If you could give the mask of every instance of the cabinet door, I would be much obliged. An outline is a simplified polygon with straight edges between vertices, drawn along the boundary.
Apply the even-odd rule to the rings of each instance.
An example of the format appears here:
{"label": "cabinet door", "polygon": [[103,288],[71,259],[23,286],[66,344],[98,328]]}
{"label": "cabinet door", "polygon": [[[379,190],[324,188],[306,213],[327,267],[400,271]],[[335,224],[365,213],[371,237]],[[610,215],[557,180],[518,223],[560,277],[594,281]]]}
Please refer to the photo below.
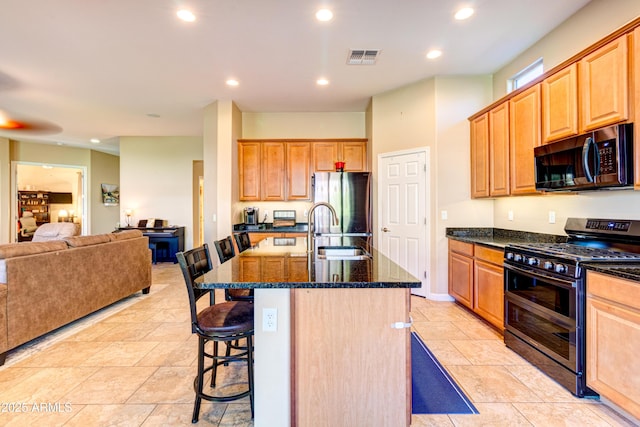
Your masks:
{"label": "cabinet door", "polygon": [[238,280],[242,282],[259,282],[261,279],[261,257],[244,256],[240,256],[238,259],[239,266],[238,275]]}
{"label": "cabinet door", "polygon": [[345,163],[344,171],[349,172],[356,172],[367,171],[366,142],[356,142],[341,142],[341,153],[340,160]]}
{"label": "cabinet door", "polygon": [[474,290],[475,298],[473,310],[492,324],[502,330],[504,329],[504,293],[503,266],[476,259],[474,266]]}
{"label": "cabinet door", "polygon": [[305,282],[309,280],[309,275],[308,256],[291,256],[287,258],[287,263],[288,273],[287,277],[289,282]]}
{"label": "cabinet door", "polygon": [[262,180],[261,184],[262,196],[262,200],[267,201],[281,201],[285,200],[285,191],[284,187],[285,179],[285,146],[284,142],[264,142],[262,145]]}
{"label": "cabinet door", "polygon": [[472,120],[470,124],[471,158],[471,198],[489,197],[489,192],[489,115],[486,113],[481,116]]}
{"label": "cabinet door", "polygon": [[451,251],[449,253],[449,282],[448,286],[449,294],[458,301],[469,308],[473,308],[472,304],[473,294],[473,259]]}
{"label": "cabinet door", "polygon": [[238,142],[238,158],[239,180],[239,200],[252,201],[260,200],[261,164],[261,144],[254,142],[247,143],[243,142]]}
{"label": "cabinet door", "polygon": [[310,143],[306,142],[286,142],[287,184],[287,200],[310,200],[310,187],[311,173],[310,169],[311,163],[311,148]]}
{"label": "cabinet door", "polygon": [[579,134],[578,133],[578,106],[577,83],[577,64],[575,63],[545,79],[542,83],[542,121],[543,143],[546,143]]}
{"label": "cabinet door", "polygon": [[510,121],[509,125],[510,133],[510,191],[511,195],[531,194],[536,193],[535,184],[535,167],[534,148],[540,144],[540,86],[536,85],[519,94],[510,100]]}
{"label": "cabinet door", "polygon": [[294,370],[292,391],[293,425],[304,426],[408,426],[410,422],[410,340],[409,329],[396,329],[389,327],[392,323],[409,321],[408,289],[292,289],[292,322],[293,336],[291,344]]}
{"label": "cabinet door", "polygon": [[637,297],[640,293],[639,283],[589,271],[587,277],[587,364],[586,368],[587,385],[598,393],[634,416],[640,418],[640,379],[637,366],[638,352],[640,345],[640,304]]}
{"label": "cabinet door", "polygon": [[592,53],[580,61],[580,74],[579,72],[581,103],[580,117],[582,130],[586,131],[627,119],[628,115],[628,59],[627,36],[624,35]]}
{"label": "cabinet door", "polygon": [[264,282],[278,282],[282,280],[282,277],[285,277],[285,256],[269,256],[267,257],[262,257],[262,275],[261,280]]}
{"label": "cabinet door", "polygon": [[338,159],[339,142],[313,142],[313,170],[316,172],[331,172],[335,171],[335,163]]}
{"label": "cabinet door", "polygon": [[490,196],[502,196],[509,195],[509,112],[509,103],[505,102],[490,111],[489,116],[489,180]]}
{"label": "cabinet door", "polygon": [[[634,101],[634,108],[633,106],[634,115],[633,122],[637,124],[640,123],[640,27],[637,27],[633,33],[633,41],[632,45],[634,49],[632,54],[633,62],[633,69],[632,74],[634,77],[634,84],[633,82],[634,92],[632,98]],[[633,131],[634,137],[635,181],[634,186],[636,190],[640,190],[640,131],[636,128],[634,132]]]}

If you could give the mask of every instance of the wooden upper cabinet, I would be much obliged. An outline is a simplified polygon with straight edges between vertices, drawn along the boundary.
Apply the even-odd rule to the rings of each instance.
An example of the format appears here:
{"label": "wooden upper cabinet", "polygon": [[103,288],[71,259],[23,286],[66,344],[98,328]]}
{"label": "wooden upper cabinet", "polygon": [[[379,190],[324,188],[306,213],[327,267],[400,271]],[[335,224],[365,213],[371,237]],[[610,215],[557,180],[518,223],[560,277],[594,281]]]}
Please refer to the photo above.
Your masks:
{"label": "wooden upper cabinet", "polygon": [[335,171],[335,163],[338,158],[339,142],[313,142],[313,171],[318,172],[330,172]]}
{"label": "wooden upper cabinet", "polygon": [[624,35],[584,57],[579,63],[579,73],[581,104],[580,117],[581,131],[587,131],[628,119],[629,86],[628,79],[628,48],[627,35]]}
{"label": "wooden upper cabinet", "polygon": [[543,144],[575,135],[579,133],[578,120],[578,105],[577,72],[578,68],[576,62],[542,81],[542,88],[541,92],[542,98],[542,122]]}
{"label": "wooden upper cabinet", "polygon": [[471,157],[471,198],[489,197],[489,115],[486,113],[470,121]]}
{"label": "wooden upper cabinet", "polygon": [[640,190],[640,131],[637,127],[640,122],[640,26],[633,31],[633,41],[632,45],[634,50],[632,54],[633,62],[633,69],[634,83],[633,85],[634,91],[632,99],[633,99],[635,104],[633,109],[634,115],[633,121],[636,127],[633,133],[634,137],[635,179],[635,185],[634,186],[636,190]]}
{"label": "wooden upper cabinet", "polygon": [[310,171],[311,159],[311,144],[307,142],[286,142],[287,187],[287,200],[310,200],[310,186],[311,175]]}
{"label": "wooden upper cabinet", "polygon": [[341,161],[345,163],[344,172],[350,172],[367,171],[367,144],[366,140],[358,140],[354,141],[317,141],[312,143],[313,147],[313,172],[331,172],[335,171],[335,163]]}
{"label": "wooden upper cabinet", "polygon": [[280,201],[285,200],[285,142],[262,142],[262,180],[261,184],[262,196],[262,200],[269,201]]}
{"label": "wooden upper cabinet", "polygon": [[260,143],[254,142],[238,142],[238,157],[239,179],[239,196],[240,200],[253,201],[261,200],[261,195],[260,191],[261,187],[261,151],[262,147]]}
{"label": "wooden upper cabinet", "polygon": [[509,102],[505,102],[492,109],[489,113],[489,180],[490,196],[504,196],[509,195],[509,175],[510,171],[509,164]]}
{"label": "wooden upper cabinet", "polygon": [[510,131],[510,193],[514,195],[535,193],[535,167],[534,148],[540,145],[540,85],[536,85],[517,95],[510,100]]}
{"label": "wooden upper cabinet", "polygon": [[340,161],[345,162],[344,172],[356,172],[367,171],[367,165],[366,142],[362,141],[341,142],[341,152]]}

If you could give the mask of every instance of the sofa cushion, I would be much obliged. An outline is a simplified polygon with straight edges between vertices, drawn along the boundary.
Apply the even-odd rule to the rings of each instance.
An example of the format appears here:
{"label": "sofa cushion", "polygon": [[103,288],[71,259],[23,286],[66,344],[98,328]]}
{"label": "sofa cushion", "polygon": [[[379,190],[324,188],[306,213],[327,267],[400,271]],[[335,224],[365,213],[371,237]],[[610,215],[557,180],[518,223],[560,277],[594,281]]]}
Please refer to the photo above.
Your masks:
{"label": "sofa cushion", "polygon": [[28,255],[63,250],[67,250],[67,243],[63,241],[59,240],[57,241],[35,242],[25,242],[4,244],[0,244],[0,259],[4,259]]}
{"label": "sofa cushion", "polygon": [[140,237],[144,236],[143,235],[142,231],[138,230],[125,230],[121,231],[112,233],[109,234],[109,238],[113,241],[123,240],[136,238]]}
{"label": "sofa cushion", "polygon": [[60,223],[46,223],[40,226],[36,231],[33,237],[33,242],[37,242],[55,240],[59,240],[65,237],[73,236],[78,234],[77,224],[69,222],[62,222]]}
{"label": "sofa cushion", "polygon": [[96,235],[76,236],[64,237],[63,240],[67,243],[69,247],[79,247],[95,245],[110,242],[111,240],[108,234],[100,234]]}

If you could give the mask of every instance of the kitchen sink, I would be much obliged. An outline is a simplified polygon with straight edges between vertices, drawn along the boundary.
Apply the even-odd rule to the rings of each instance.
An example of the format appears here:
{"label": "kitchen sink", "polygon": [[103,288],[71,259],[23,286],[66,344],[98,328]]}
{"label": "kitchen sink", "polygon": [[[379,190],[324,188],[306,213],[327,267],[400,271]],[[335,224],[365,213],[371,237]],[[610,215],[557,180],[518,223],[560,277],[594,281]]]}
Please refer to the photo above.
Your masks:
{"label": "kitchen sink", "polygon": [[353,246],[319,246],[317,252],[317,259],[338,260],[363,260],[370,259],[371,255],[361,247]]}

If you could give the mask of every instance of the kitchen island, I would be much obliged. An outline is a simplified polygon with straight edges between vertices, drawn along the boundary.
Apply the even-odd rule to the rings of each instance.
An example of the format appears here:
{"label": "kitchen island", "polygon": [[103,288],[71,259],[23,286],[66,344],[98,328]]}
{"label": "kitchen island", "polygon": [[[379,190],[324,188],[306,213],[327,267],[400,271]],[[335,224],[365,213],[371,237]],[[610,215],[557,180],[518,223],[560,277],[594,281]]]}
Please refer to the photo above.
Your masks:
{"label": "kitchen island", "polygon": [[[253,288],[255,292],[255,426],[297,426],[344,425],[397,426],[410,424],[411,400],[409,314],[410,288],[420,286],[420,281],[373,248],[368,240],[344,237],[317,237],[314,243],[314,252],[307,253],[306,238],[271,238],[263,240],[257,246],[242,253],[198,279],[198,286],[204,288]],[[264,309],[275,309],[276,317],[274,330],[266,330],[263,321]],[[327,248],[342,247],[341,251],[331,253]]]}

